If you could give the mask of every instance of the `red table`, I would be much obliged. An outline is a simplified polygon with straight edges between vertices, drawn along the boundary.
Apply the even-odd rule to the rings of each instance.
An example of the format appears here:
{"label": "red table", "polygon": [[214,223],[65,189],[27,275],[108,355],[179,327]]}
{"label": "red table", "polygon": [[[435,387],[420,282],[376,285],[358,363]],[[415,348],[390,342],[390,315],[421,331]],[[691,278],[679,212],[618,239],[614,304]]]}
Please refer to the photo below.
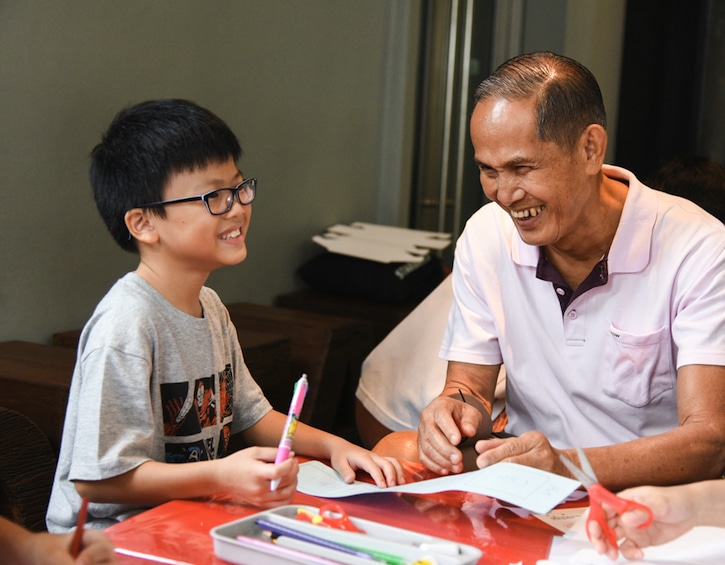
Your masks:
{"label": "red table", "polygon": [[[446,492],[430,495],[405,495],[385,493],[335,499],[349,515],[476,546],[484,552],[479,563],[489,565],[519,563],[523,565],[536,565],[537,560],[547,558],[552,537],[561,533],[522,510],[506,506],[493,499],[482,495],[458,492]],[[222,565],[228,563],[214,557],[213,542],[209,532],[215,526],[242,518],[260,511],[256,508],[237,504],[221,499],[212,501],[172,501],[147,511],[107,529],[106,532],[120,551],[119,558],[121,564],[161,563],[205,565]],[[297,493],[292,504],[319,506],[330,501]],[[133,558],[123,553],[136,552]],[[143,558],[140,554],[154,557]]]}

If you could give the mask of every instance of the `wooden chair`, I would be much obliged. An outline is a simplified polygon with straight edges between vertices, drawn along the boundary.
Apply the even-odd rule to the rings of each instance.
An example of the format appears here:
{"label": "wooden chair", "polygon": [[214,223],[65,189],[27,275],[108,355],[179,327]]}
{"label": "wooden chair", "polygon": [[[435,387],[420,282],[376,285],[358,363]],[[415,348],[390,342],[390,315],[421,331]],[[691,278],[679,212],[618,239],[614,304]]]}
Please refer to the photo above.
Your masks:
{"label": "wooden chair", "polygon": [[59,451],[68,395],[76,356],[75,351],[70,349],[23,341],[0,342],[0,386],[3,392],[0,396],[0,406],[19,412],[32,420],[38,427],[48,440],[57,456]]}
{"label": "wooden chair", "polygon": [[0,459],[0,514],[30,530],[38,532],[46,530],[45,519],[56,466],[56,458],[47,438],[32,421],[18,412],[5,408],[0,408],[0,442],[3,446],[3,455]]}
{"label": "wooden chair", "polygon": [[307,374],[310,385],[300,420],[306,423],[342,436],[359,444],[354,417],[354,395],[360,375],[361,362],[372,348],[373,338],[371,326],[359,320],[315,312],[248,303],[236,303],[227,305],[231,318],[238,330],[243,329],[283,334],[291,339],[290,373],[281,376],[275,384],[277,394],[283,395],[287,405],[281,410],[286,412],[295,382],[303,372]]}

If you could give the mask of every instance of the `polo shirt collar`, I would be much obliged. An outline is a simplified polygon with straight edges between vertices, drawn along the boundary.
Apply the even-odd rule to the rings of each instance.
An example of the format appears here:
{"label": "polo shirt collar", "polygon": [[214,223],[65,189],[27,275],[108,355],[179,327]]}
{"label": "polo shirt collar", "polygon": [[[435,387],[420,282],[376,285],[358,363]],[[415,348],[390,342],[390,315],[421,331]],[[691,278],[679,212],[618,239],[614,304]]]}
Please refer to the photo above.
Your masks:
{"label": "polo shirt collar", "polygon": [[[603,173],[608,177],[628,184],[629,188],[618,227],[608,255],[608,271],[610,275],[614,273],[631,273],[643,271],[650,259],[653,231],[657,215],[657,201],[653,190],[646,187],[627,169],[603,164]],[[539,262],[540,252],[538,246],[532,246],[523,242],[515,228],[512,231],[512,242],[511,249],[512,259],[517,265],[536,268]]]}

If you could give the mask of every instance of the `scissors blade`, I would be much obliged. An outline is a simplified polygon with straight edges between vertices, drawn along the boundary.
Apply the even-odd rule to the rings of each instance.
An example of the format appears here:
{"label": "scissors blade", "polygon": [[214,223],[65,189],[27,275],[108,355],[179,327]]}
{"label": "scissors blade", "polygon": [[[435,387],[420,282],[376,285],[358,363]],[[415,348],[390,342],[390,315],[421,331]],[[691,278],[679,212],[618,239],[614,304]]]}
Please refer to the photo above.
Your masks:
{"label": "scissors blade", "polygon": [[[574,462],[561,452],[559,458],[564,465],[579,482],[588,490],[590,486],[597,482],[596,478],[586,473],[574,464]],[[585,460],[586,456],[584,456]]]}
{"label": "scissors blade", "polygon": [[588,489],[592,482],[584,473],[584,472],[575,465],[566,455],[562,453],[559,456],[562,462],[566,467],[583,486]]}
{"label": "scissors blade", "polygon": [[586,455],[581,447],[576,448],[577,455],[579,459],[580,466],[583,472],[588,476],[592,483],[597,483],[598,481],[595,473]]}

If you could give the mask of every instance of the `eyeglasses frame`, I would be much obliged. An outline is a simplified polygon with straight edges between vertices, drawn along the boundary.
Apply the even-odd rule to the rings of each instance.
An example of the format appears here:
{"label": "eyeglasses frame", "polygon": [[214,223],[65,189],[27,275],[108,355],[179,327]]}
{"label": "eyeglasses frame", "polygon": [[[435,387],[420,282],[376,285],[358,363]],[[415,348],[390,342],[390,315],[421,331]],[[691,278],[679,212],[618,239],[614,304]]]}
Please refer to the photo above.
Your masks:
{"label": "eyeglasses frame", "polygon": [[[235,198],[243,206],[250,205],[256,198],[257,179],[254,177],[241,182],[233,188],[220,188],[195,196],[154,202],[137,206],[137,208],[150,208],[182,203],[193,202],[201,200],[204,203],[207,210],[211,215],[216,216],[223,215],[229,212],[233,207]],[[223,190],[230,190],[234,191],[232,197],[230,206],[222,212],[212,212],[208,202],[209,196]],[[253,195],[252,199],[248,202],[242,202],[240,195],[240,191],[242,187],[251,184]]]}

